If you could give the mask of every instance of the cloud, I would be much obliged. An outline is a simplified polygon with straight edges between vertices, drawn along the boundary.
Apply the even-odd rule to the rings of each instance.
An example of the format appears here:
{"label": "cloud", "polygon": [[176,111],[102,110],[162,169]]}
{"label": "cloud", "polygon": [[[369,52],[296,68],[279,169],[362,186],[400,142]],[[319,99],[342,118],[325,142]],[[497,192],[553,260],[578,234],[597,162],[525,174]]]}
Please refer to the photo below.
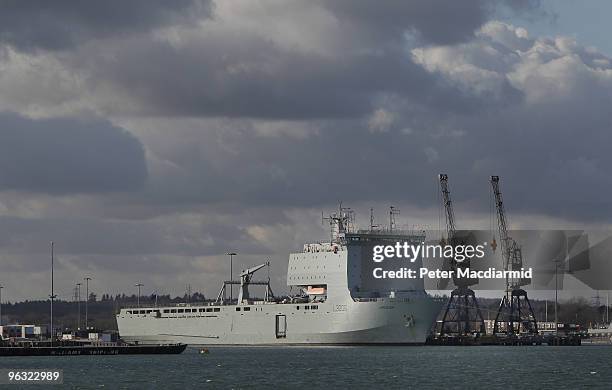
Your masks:
{"label": "cloud", "polygon": [[[201,279],[216,290],[219,278],[227,278],[225,252],[235,249],[244,265],[259,264],[269,255],[279,266],[272,274],[282,286],[287,252],[298,249],[304,241],[326,239],[328,232],[320,226],[320,211],[332,209],[340,198],[363,215],[373,206],[381,210],[389,204],[400,206],[404,225],[436,223],[439,205],[437,173],[448,172],[459,225],[488,224],[490,197],[489,175],[500,174],[511,224],[535,224],[555,218],[551,224],[607,223],[611,202],[600,196],[612,190],[610,153],[611,58],[569,37],[535,37],[522,27],[495,20],[499,6],[523,13],[538,6],[533,2],[461,2],[391,2],[385,8],[374,2],[219,2],[203,13],[188,14],[189,5],[166,14],[164,6],[125,18],[145,18],[132,26],[125,21],[112,33],[83,17],[78,9],[72,16],[56,15],[57,21],[37,25],[0,26],[0,89],[12,92],[0,96],[0,109],[21,114],[0,114],[1,157],[0,239],[5,259],[25,281],[28,261],[42,261],[48,239],[53,236],[60,243],[67,279],[87,269],[120,289],[138,279],[151,286],[185,285]],[[61,34],[63,26],[74,26],[74,33]]]}
{"label": "cloud", "polygon": [[[375,107],[378,99],[389,94],[396,94],[421,104],[445,105],[446,109],[460,111],[474,109],[481,101],[463,99],[459,90],[432,77],[413,61],[408,49],[416,44],[452,44],[470,40],[474,33],[503,2],[466,1],[458,5],[455,1],[437,0],[432,2],[395,1],[382,6],[371,2],[267,2],[264,8],[255,2],[179,3],[168,7],[168,2],[139,4],[87,6],[68,2],[48,9],[52,17],[42,17],[45,6],[33,9],[15,6],[7,10],[3,41],[9,46],[9,62],[19,69],[30,61],[18,58],[23,50],[37,63],[36,73],[61,76],[50,81],[54,86],[60,84],[65,92],[53,98],[63,103],[44,110],[45,102],[26,101],[26,110],[46,113],[50,110],[92,110],[102,115],[236,117],[291,120],[364,117]],[[5,84],[31,90],[29,83],[19,83],[21,72],[13,70],[14,77]],[[43,18],[40,23],[19,23],[25,15]],[[108,22],[108,14],[123,8],[120,17]],[[12,109],[18,103],[7,101],[4,109]],[[25,50],[39,47],[51,50],[42,52]],[[36,93],[28,92],[33,101],[40,101]],[[65,68],[65,73],[56,68],[59,61]]]}
{"label": "cloud", "polygon": [[377,109],[371,116],[368,122],[368,128],[373,132],[381,132],[388,131],[390,126],[393,124],[394,118],[392,113],[384,109]]}
{"label": "cloud", "polygon": [[208,0],[176,0],[171,2],[154,0],[138,0],[126,2],[114,0],[92,3],[88,3],[75,0],[63,0],[50,3],[43,0],[24,2],[17,0],[3,1],[0,16],[0,41],[5,43],[19,50],[30,51],[37,49],[54,50],[66,50],[89,40],[125,36],[130,34],[147,32],[159,27],[184,23],[195,22],[199,18],[208,17],[213,8]]}
{"label": "cloud", "polygon": [[325,2],[324,6],[330,9],[339,20],[344,21],[359,27],[364,34],[381,40],[398,39],[405,33],[414,33],[426,43],[437,44],[451,44],[467,40],[471,37],[473,32],[478,28],[490,17],[495,5],[486,1],[474,0],[460,2],[444,0],[437,0],[425,2],[415,1],[390,1],[383,5],[364,0],[339,0],[341,1]]}
{"label": "cloud", "polygon": [[[454,118],[453,125],[467,130],[465,137],[453,143],[453,148],[462,150],[464,154],[441,152],[441,156],[464,161],[472,173],[484,175],[498,172],[512,183],[510,196],[517,199],[517,208],[533,213],[542,212],[571,218],[600,220],[610,217],[608,201],[602,201],[597,194],[612,185],[612,179],[605,169],[612,161],[601,145],[612,142],[608,129],[612,119],[607,108],[612,102],[612,69],[609,58],[594,49],[580,45],[573,39],[563,37],[549,38],[530,38],[524,29],[492,20],[483,27],[472,41],[453,46],[436,46],[413,49],[413,53],[424,68],[462,89],[496,100],[499,104],[495,108],[483,106],[480,116]],[[525,98],[518,100],[507,94],[508,86]]]}
{"label": "cloud", "polygon": [[134,190],[143,186],[147,177],[147,170],[143,148],[139,141],[123,129],[115,126],[104,120],[83,120],[67,118],[33,120],[14,113],[0,113],[0,173],[0,189],[61,194]]}
{"label": "cloud", "polygon": [[225,253],[229,250],[239,252],[234,259],[234,271],[268,261],[272,262],[271,276],[276,293],[285,292],[286,252],[302,244],[303,239],[316,239],[324,232],[320,225],[320,214],[292,210],[265,212],[260,211],[238,212],[211,210],[196,212],[188,212],[139,221],[57,217],[39,218],[0,217],[0,261],[4,266],[3,272],[4,298],[12,301],[29,297],[45,297],[48,291],[49,240],[55,241],[56,288],[62,299],[70,299],[70,292],[75,282],[85,275],[93,276],[92,289],[98,292],[126,292],[136,281],[145,283],[147,291],[159,290],[182,296],[185,284],[191,284],[195,291],[203,291],[208,296],[214,296],[220,286],[220,282],[228,278],[229,266]]}
{"label": "cloud", "polygon": [[[562,38],[531,38],[524,29],[500,22],[491,22],[475,33],[472,40],[457,45],[425,46],[413,49],[420,57],[420,66],[432,77],[461,91],[452,98],[479,102],[478,110],[456,111],[443,104],[421,104],[401,94],[390,94],[368,111],[367,119],[354,118],[304,119],[296,122],[308,123],[311,130],[302,137],[293,137],[281,132],[263,134],[255,130],[261,120],[240,118],[182,120],[177,118],[138,125],[136,120],[132,124],[158,162],[151,195],[160,202],[203,203],[233,202],[258,207],[266,206],[311,207],[337,198],[350,202],[403,200],[417,205],[431,206],[436,204],[435,176],[440,170],[457,177],[456,189],[460,195],[471,199],[470,211],[488,210],[488,177],[494,173],[502,176],[509,199],[515,199],[515,212],[556,214],[569,219],[587,220],[608,218],[607,203],[596,194],[612,186],[612,180],[604,168],[612,162],[604,146],[612,142],[607,129],[612,119],[607,108],[611,102],[608,59],[603,54]],[[174,130],[172,143],[165,135],[167,127]],[[387,112],[393,112],[393,125],[389,126]],[[388,130],[373,134],[372,128]],[[429,162],[428,169],[423,169],[424,161]],[[400,129],[412,129],[408,135]]]}
{"label": "cloud", "polygon": [[[197,31],[184,34],[179,48],[168,42],[137,38],[117,43],[109,48],[110,55],[85,51],[83,57],[89,59],[81,70],[87,74],[90,87],[101,92],[96,101],[105,112],[143,115],[225,117],[295,120],[323,118],[345,118],[365,115],[369,111],[377,94],[393,92],[414,96],[413,91],[421,90],[420,96],[436,98],[441,92],[436,89],[435,80],[410,60],[399,46],[383,48],[383,55],[356,52],[356,48],[348,47],[332,57],[282,47],[256,33],[238,32],[222,24],[224,19],[219,15],[219,29]],[[453,93],[440,88],[447,94]]]}

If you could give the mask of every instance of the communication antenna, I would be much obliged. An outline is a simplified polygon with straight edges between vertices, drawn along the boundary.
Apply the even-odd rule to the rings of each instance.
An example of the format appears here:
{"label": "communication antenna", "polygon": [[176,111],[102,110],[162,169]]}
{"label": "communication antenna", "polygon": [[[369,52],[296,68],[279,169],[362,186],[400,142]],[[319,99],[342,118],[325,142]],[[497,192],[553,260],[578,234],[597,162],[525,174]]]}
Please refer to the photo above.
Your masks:
{"label": "communication antenna", "polygon": [[400,210],[394,207],[395,206],[390,206],[389,217],[389,231],[392,232],[396,227],[396,223],[395,216],[400,215]]}
{"label": "communication antenna", "polygon": [[191,299],[192,292],[191,285],[192,284],[187,284],[186,287],[187,303],[190,303]]}
{"label": "communication antenna", "polygon": [[375,224],[374,212],[374,208],[370,208],[370,231],[373,231],[379,228],[381,226],[377,224]]}
{"label": "communication antenna", "polygon": [[324,217],[322,212],[322,223],[328,222],[330,226],[330,238],[331,242],[339,242],[344,239],[346,233],[351,233],[354,229],[355,213],[351,208],[343,207],[340,200],[338,211],[326,217]]}

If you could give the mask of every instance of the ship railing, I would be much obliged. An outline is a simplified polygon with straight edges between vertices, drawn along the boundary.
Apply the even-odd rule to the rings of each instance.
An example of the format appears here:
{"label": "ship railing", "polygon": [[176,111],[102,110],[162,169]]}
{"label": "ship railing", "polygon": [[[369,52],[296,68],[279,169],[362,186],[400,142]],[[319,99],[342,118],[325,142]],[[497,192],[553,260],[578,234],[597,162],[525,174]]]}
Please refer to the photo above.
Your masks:
{"label": "ship railing", "polygon": [[155,303],[147,304],[142,303],[139,305],[135,303],[131,303],[123,304],[119,307],[122,309],[146,309],[150,310],[153,309],[157,309],[161,307],[191,307],[214,306],[221,306],[219,303],[212,301],[208,302],[201,302],[179,303],[175,302],[169,303],[158,303],[156,306]]}
{"label": "ship railing", "polygon": [[405,302],[409,302],[412,300],[409,298],[392,298],[388,297],[366,298],[362,298],[354,297],[353,300],[355,302],[398,302],[396,303]]}
{"label": "ship railing", "polygon": [[[207,302],[173,303],[160,303],[156,306],[153,304],[149,305],[141,304],[140,305],[134,304],[125,304],[120,306],[120,309],[129,309],[152,310],[157,310],[160,308],[169,308],[202,307],[215,307],[233,305],[238,304],[235,298],[231,303],[227,301],[211,301]],[[254,305],[275,304],[280,303],[275,300],[271,300],[267,301],[263,298],[254,298],[249,300],[249,305]]]}

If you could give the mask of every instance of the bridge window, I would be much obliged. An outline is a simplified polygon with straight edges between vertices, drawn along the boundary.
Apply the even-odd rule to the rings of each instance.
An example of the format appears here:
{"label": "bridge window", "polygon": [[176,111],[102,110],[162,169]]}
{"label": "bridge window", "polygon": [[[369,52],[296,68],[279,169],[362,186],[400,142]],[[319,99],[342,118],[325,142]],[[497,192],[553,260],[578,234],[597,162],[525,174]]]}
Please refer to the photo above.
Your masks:
{"label": "bridge window", "polygon": [[171,313],[177,313],[177,309],[171,309]]}
{"label": "bridge window", "polygon": [[249,311],[252,309],[250,307],[246,307],[245,306],[244,311]]}
{"label": "bridge window", "polygon": [[238,311],[236,312],[240,311],[240,308],[239,307],[236,307],[235,311]]}
{"label": "bridge window", "polygon": [[219,312],[220,310],[220,308],[214,308],[214,312]]}

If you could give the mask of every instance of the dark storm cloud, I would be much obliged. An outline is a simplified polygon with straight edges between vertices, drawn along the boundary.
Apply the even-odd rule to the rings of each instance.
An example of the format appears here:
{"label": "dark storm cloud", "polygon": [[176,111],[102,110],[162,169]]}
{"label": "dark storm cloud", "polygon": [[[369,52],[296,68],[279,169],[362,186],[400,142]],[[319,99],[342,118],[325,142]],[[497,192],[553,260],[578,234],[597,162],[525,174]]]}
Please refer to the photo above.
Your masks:
{"label": "dark storm cloud", "polygon": [[[388,131],[372,134],[360,120],[335,120],[317,123],[318,133],[299,138],[282,134],[262,136],[253,129],[230,130],[228,124],[203,124],[199,131],[207,134],[201,139],[193,132],[175,128],[175,136],[192,140],[192,144],[179,148],[182,153],[164,154],[161,146],[160,157],[176,165],[176,171],[154,177],[149,188],[149,199],[165,204],[188,204],[230,202],[248,207],[316,207],[342,199],[347,205],[371,201],[408,204],[422,208],[439,207],[437,174],[444,171],[450,175],[454,198],[464,206],[458,213],[489,212],[491,191],[489,181],[491,175],[500,175],[502,190],[511,214],[542,215],[571,220],[604,221],[612,217],[612,202],[600,195],[612,187],[612,177],[606,169],[612,162],[606,146],[612,144],[612,133],[603,130],[611,120],[609,114],[595,100],[582,105],[562,103],[535,104],[529,108],[522,106],[494,107],[475,115],[440,114],[436,109],[407,111]],[[296,124],[286,123],[287,131]]]}
{"label": "dark storm cloud", "polygon": [[[78,271],[85,265],[149,284],[147,266],[164,276],[164,285],[182,284],[193,268],[173,269],[173,259],[200,257],[203,265],[223,270],[224,252],[236,250],[249,266],[260,262],[262,254],[275,253],[284,273],[287,253],[309,239],[325,239],[327,232],[320,229],[320,216],[302,218],[341,199],[348,205],[393,204],[422,212],[421,219],[438,219],[439,195],[437,173],[448,172],[459,225],[465,226],[462,217],[487,214],[490,206],[490,174],[502,175],[502,191],[512,222],[519,220],[516,214],[556,217],[577,221],[605,221],[611,217],[612,204],[604,195],[611,190],[610,123],[610,59],[568,39],[537,40],[518,28],[490,21],[497,6],[528,13],[538,2],[525,0],[516,2],[453,1],[357,2],[217,2],[214,17],[189,11],[187,3],[146,3],[138,14],[135,3],[112,29],[81,8],[100,4],[82,3],[71,13],[60,7],[49,22],[32,9],[36,23],[0,26],[0,40],[22,52],[5,51],[13,73],[0,79],[0,87],[20,88],[20,77],[37,86],[35,103],[27,107],[47,116],[73,109],[72,100],[55,99],[62,94],[118,124],[64,119],[32,120],[10,114],[0,114],[0,190],[5,190],[0,201],[0,259],[19,259],[31,252],[46,253],[48,240],[55,239]],[[31,75],[52,75],[60,67],[70,81],[48,88]],[[3,94],[0,104],[28,102],[29,88],[21,88],[20,100],[10,101],[10,94]],[[176,27],[168,31],[152,30],[169,25]],[[297,208],[300,218],[288,217]],[[54,197],[86,192],[90,195]],[[411,214],[400,216],[411,224]]]}
{"label": "dark storm cloud", "polygon": [[14,113],[0,113],[0,189],[61,194],[133,190],[142,186],[147,178],[147,170],[143,148],[140,142],[126,131],[104,120],[50,119],[33,120]]}
{"label": "dark storm cloud", "polygon": [[[353,117],[363,115],[370,110],[374,99],[378,93],[396,93],[417,96],[422,100],[450,100],[458,92],[448,86],[438,85],[435,78],[410,61],[406,53],[396,48],[387,50],[384,55],[355,54],[344,58],[324,58],[320,56],[281,49],[262,39],[247,37],[225,37],[219,40],[197,40],[178,50],[168,43],[150,41],[124,45],[115,54],[111,60],[100,58],[93,63],[93,79],[106,83],[111,82],[120,94],[127,94],[141,105],[144,112],[152,115],[185,116],[220,116],[282,119],[287,118]],[[456,98],[454,105],[462,106],[461,100]]]}
{"label": "dark storm cloud", "polygon": [[[163,203],[206,203],[233,202],[250,207],[274,206],[279,207],[314,207],[342,199],[348,203],[372,200],[409,202],[421,206],[429,206],[436,198],[436,165],[428,163],[425,147],[443,143],[420,129],[413,134],[404,134],[398,129],[372,135],[359,120],[319,122],[320,134],[301,138],[280,135],[274,136],[260,136],[254,130],[230,131],[223,125],[203,125],[207,134],[206,141],[194,141],[191,147],[180,148],[181,154],[159,156],[175,164],[180,174],[171,173],[154,177],[149,188],[151,198]],[[463,140],[449,140],[443,137],[446,147],[439,150],[443,161],[450,159],[455,147],[468,148]],[[176,136],[192,139],[193,133],[174,128]],[[454,160],[455,167],[469,168],[464,162]]]}
{"label": "dark storm cloud", "polygon": [[[282,50],[260,39],[245,38],[234,41],[229,38],[220,42],[209,42],[205,39],[179,51],[167,43],[151,42],[125,46],[109,61],[101,58],[92,63],[94,79],[104,84],[111,83],[118,94],[134,100],[139,107],[136,112],[152,115],[181,116],[219,116],[276,119],[347,118],[365,115],[371,111],[377,97],[387,94],[396,94],[422,104],[433,104],[450,111],[471,111],[483,104],[490,104],[491,100],[461,92],[414,64],[407,53],[399,48],[387,48],[384,55],[374,54],[349,54],[331,59]],[[507,91],[509,95],[521,96],[509,85]]]}
{"label": "dark storm cloud", "polygon": [[[363,116],[370,111],[376,98],[386,94],[396,94],[422,104],[431,104],[450,111],[469,111],[491,101],[485,96],[475,96],[458,91],[435,75],[430,74],[412,61],[407,36],[415,34],[427,43],[452,43],[468,40],[501,2],[492,3],[480,1],[391,2],[384,5],[374,2],[338,2],[313,3],[311,7],[332,14],[336,21],[328,33],[330,41],[337,41],[332,54],[302,49],[298,43],[285,42],[283,35],[263,32],[266,23],[277,22],[262,20],[259,28],[244,29],[241,20],[225,15],[204,24],[210,28],[203,32],[186,32],[178,42],[139,36],[124,40],[99,52],[94,48],[80,53],[73,64],[86,70],[91,88],[104,90],[111,85],[113,93],[133,103],[126,106],[116,105],[113,98],[106,105],[107,111],[166,116],[216,116],[287,119],[331,118]],[[299,11],[295,3],[288,2],[277,8]],[[507,94],[521,96],[511,86],[507,85]]]}
{"label": "dark storm cloud", "polygon": [[106,221],[98,219],[70,218],[25,218],[0,216],[0,247],[3,254],[36,253],[48,253],[49,241],[55,241],[61,249],[61,253],[68,255],[122,255],[126,256],[141,255],[157,255],[202,256],[223,252],[243,241],[242,247],[250,253],[265,253],[265,250],[251,239],[243,228],[236,226],[215,225],[202,222],[194,225],[177,223],[173,219],[142,221]]}
{"label": "dark storm cloud", "polygon": [[343,27],[358,35],[358,40],[384,45],[390,41],[398,41],[403,39],[406,33],[412,35],[423,43],[439,45],[455,44],[470,40],[474,32],[490,19],[497,13],[507,11],[520,14],[540,10],[540,0],[467,0],[463,1],[445,0],[393,0],[382,3],[365,0],[336,0],[334,1],[321,1],[320,4],[331,11]]}
{"label": "dark storm cloud", "polygon": [[[81,76],[88,90],[95,91],[97,103],[105,113],[165,116],[236,117],[283,119],[346,118],[367,115],[372,109],[376,99],[389,94],[395,94],[423,105],[435,105],[444,110],[466,112],[492,101],[485,96],[475,96],[457,89],[414,63],[410,54],[411,37],[428,44],[465,42],[498,9],[507,5],[514,10],[513,2],[472,0],[464,2],[437,0],[431,2],[413,1],[393,1],[385,4],[363,1],[341,1],[305,4],[297,2],[270,4],[271,13],[280,12],[280,20],[263,18],[255,12],[252,20],[239,12],[254,12],[250,3],[223,3],[224,8],[207,2],[126,2],[116,3],[62,2],[58,4],[8,2],[0,20],[0,40],[19,48],[70,48],[57,59]],[[265,30],[268,24],[285,22],[295,17],[304,8],[327,15],[327,36],[304,37],[303,41],[314,40],[319,48],[326,47],[326,39],[334,43],[322,51],[305,48],[283,35]],[[146,32],[164,25],[175,25],[181,30],[163,38]],[[118,34],[119,38],[95,42],[85,47],[75,47],[76,43],[91,39],[110,37]],[[310,28],[307,20],[295,20],[297,30]],[[521,96],[508,84],[506,90],[510,96]],[[214,18],[209,18],[213,8],[222,8]],[[204,20],[202,27],[190,22]]]}
{"label": "dark storm cloud", "polygon": [[324,6],[332,10],[337,18],[342,21],[349,21],[357,25],[371,36],[388,39],[390,37],[396,40],[401,38],[403,34],[407,32],[414,33],[425,42],[435,44],[452,44],[466,40],[471,37],[475,29],[479,28],[490,16],[495,7],[494,3],[483,0],[471,0],[465,1],[443,0],[424,1],[414,0],[395,0],[381,3],[364,0],[340,0],[338,1],[324,2]]}
{"label": "dark storm cloud", "polygon": [[4,0],[0,5],[0,41],[8,44],[20,50],[46,49],[51,50],[68,49],[84,41],[147,31],[157,27],[190,22],[210,15],[211,3],[207,0],[136,0],[124,1],[116,0],[94,1],[65,0],[55,1],[36,0],[32,1]]}

